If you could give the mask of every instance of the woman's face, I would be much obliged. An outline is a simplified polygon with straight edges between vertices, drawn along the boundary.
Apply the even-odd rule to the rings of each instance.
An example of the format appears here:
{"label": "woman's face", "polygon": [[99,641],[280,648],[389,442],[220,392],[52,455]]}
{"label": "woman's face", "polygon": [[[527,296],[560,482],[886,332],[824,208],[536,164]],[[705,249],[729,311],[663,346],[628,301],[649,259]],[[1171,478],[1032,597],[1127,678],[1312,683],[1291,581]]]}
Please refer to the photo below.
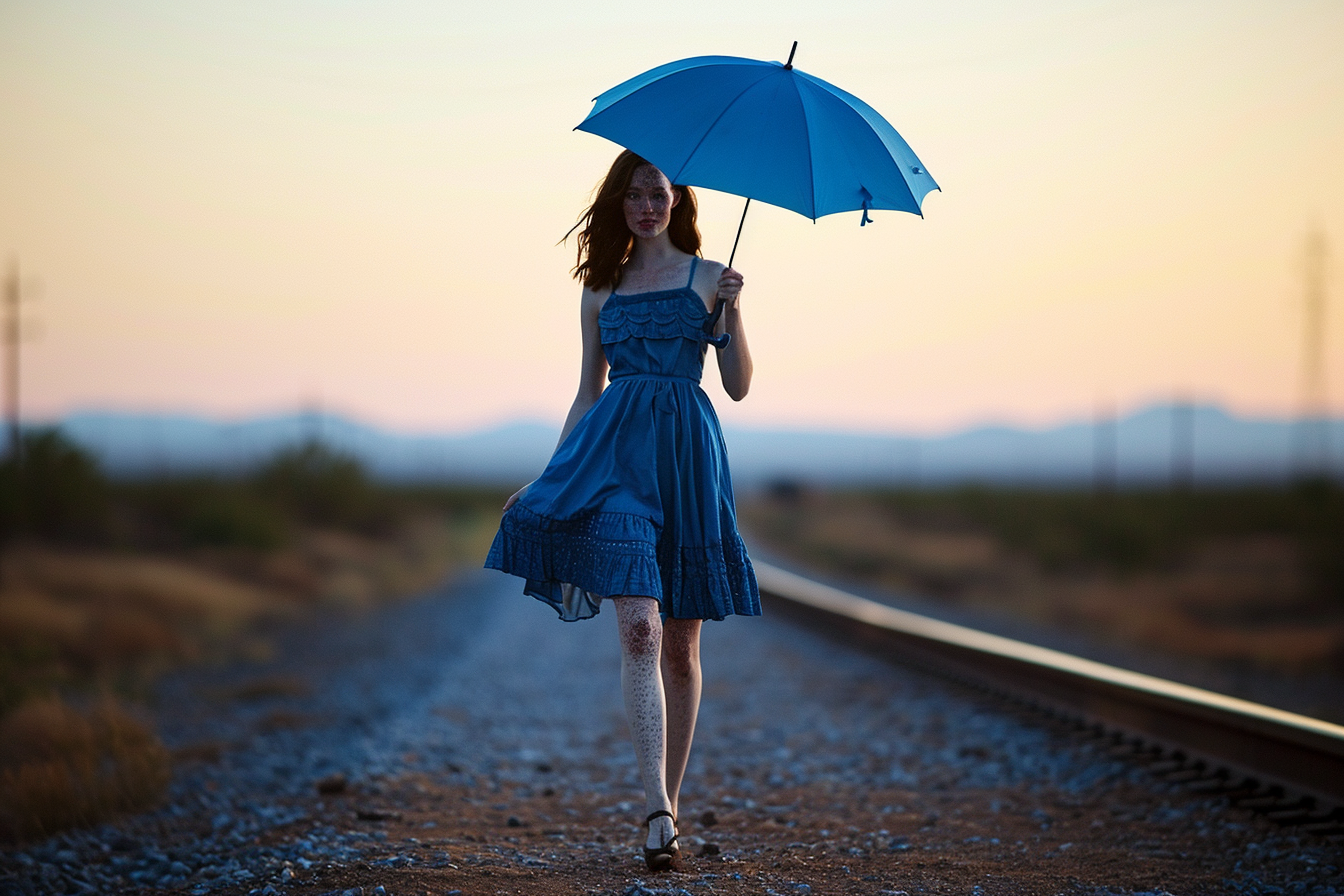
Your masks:
{"label": "woman's face", "polygon": [[627,226],[636,237],[647,239],[656,237],[668,227],[672,210],[680,200],[680,194],[674,190],[666,177],[653,165],[642,165],[633,172],[630,185],[625,193],[623,206]]}

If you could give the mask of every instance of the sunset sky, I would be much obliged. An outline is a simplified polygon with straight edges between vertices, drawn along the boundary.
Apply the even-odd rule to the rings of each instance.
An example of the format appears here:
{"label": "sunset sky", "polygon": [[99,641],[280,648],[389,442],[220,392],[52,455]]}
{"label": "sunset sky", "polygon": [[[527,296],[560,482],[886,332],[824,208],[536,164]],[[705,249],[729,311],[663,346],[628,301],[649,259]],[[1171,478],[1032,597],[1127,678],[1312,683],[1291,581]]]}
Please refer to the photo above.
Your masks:
{"label": "sunset sky", "polygon": [[[1181,397],[1255,414],[1293,414],[1301,396],[1305,242],[1314,229],[1328,242],[1326,365],[1331,408],[1344,411],[1344,3],[1330,2],[873,2],[492,3],[278,0],[206,3],[0,0],[0,263],[19,263],[26,294],[23,399],[27,414],[49,420],[76,410],[176,411],[231,419],[313,406],[402,431],[462,431],[523,418],[560,422],[578,384],[579,338],[573,243],[559,245],[617,148],[574,128],[599,92],[645,69],[684,56],[718,54],[782,60],[798,39],[796,66],[861,96],[893,122],[944,189],[926,198],[923,217],[884,211],[861,230],[857,212],[816,221],[754,203],[737,259],[757,376],[750,397],[734,405],[708,370],[705,385],[727,425],[937,433],[987,421],[1039,426]],[[700,192],[705,255],[726,261],[742,200]]]}

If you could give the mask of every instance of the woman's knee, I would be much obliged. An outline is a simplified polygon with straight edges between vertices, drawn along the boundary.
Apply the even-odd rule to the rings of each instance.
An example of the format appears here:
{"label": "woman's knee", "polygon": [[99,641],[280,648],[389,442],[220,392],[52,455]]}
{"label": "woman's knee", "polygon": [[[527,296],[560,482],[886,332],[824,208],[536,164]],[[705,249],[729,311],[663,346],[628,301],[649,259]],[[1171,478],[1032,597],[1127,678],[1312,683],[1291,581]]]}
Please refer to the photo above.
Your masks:
{"label": "woman's knee", "polygon": [[618,614],[618,625],[623,652],[630,657],[658,656],[662,645],[663,633],[657,602],[650,598],[618,598],[616,602]]}
{"label": "woman's knee", "polygon": [[666,674],[682,679],[690,679],[700,674],[699,649],[699,621],[679,621],[669,620],[663,632],[662,654],[663,664]]}

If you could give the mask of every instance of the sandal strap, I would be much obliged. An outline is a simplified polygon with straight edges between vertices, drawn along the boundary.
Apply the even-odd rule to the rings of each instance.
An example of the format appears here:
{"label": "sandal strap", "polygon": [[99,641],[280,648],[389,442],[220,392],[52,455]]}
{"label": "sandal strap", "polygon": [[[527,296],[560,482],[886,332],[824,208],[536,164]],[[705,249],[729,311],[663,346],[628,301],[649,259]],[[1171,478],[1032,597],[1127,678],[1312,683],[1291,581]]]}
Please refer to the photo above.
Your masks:
{"label": "sandal strap", "polygon": [[674,826],[676,822],[674,814],[667,810],[659,810],[648,815],[645,823],[646,825],[650,823],[654,820],[661,817],[665,817],[672,819]]}

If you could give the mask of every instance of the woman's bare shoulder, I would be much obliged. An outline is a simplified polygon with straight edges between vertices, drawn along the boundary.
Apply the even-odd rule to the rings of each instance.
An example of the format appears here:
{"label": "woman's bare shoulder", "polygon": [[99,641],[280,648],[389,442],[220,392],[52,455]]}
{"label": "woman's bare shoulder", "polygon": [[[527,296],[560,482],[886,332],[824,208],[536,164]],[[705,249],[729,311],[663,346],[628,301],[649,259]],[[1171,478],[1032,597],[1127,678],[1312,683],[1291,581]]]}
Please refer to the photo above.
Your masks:
{"label": "woman's bare shoulder", "polygon": [[716,282],[718,278],[726,268],[726,265],[718,261],[706,258],[702,258],[698,265],[697,274],[697,280],[700,272],[704,272],[711,275]]}
{"label": "woman's bare shoulder", "polygon": [[712,308],[718,288],[718,281],[726,267],[720,262],[708,259],[701,259],[697,266],[691,288],[705,301],[707,308]]}
{"label": "woman's bare shoulder", "polygon": [[611,286],[595,289],[585,285],[582,289],[581,303],[583,311],[587,314],[596,315],[601,309],[612,292]]}

